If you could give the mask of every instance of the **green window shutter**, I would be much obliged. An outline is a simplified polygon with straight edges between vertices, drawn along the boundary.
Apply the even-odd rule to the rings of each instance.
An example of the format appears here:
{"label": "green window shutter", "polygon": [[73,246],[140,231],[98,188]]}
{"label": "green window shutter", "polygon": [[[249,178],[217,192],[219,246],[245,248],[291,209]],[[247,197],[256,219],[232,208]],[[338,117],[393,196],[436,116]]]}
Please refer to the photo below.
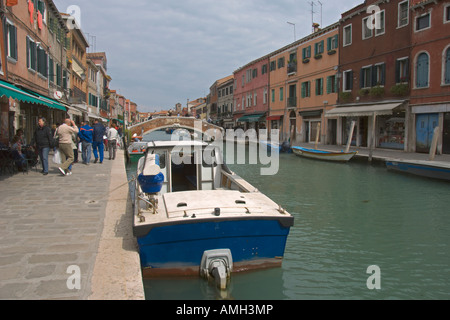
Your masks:
{"label": "green window shutter", "polygon": [[327,94],[330,94],[332,91],[332,78],[333,77],[329,76],[327,78]]}
{"label": "green window shutter", "polygon": [[332,49],[332,38],[330,37],[328,38],[327,39],[327,51],[333,50]]}

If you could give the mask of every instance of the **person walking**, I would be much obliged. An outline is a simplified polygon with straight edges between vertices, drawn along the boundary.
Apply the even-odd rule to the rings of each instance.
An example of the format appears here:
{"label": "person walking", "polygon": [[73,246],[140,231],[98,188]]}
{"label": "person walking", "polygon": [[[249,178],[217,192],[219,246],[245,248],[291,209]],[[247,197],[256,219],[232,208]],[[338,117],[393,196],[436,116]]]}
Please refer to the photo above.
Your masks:
{"label": "person walking", "polygon": [[93,130],[94,128],[93,135],[93,151],[95,159],[93,163],[97,163],[100,159],[100,164],[104,163],[103,162],[104,156],[104,145],[103,138],[105,134],[105,128],[103,124],[99,123],[98,119],[96,119],[95,118]]}
{"label": "person walking", "polygon": [[49,168],[49,164],[48,160],[49,156],[50,148],[53,148],[53,138],[52,131],[46,124],[46,118],[39,118],[38,122],[38,126],[34,134],[32,145],[34,145],[37,149],[43,169],[42,171],[43,175],[48,175]]}
{"label": "person walking", "polygon": [[92,151],[93,138],[94,130],[89,124],[90,123],[86,121],[82,127],[80,128],[79,135],[82,145],[82,158],[83,164],[87,165],[90,163]]}
{"label": "person walking", "polygon": [[69,167],[74,161],[74,155],[72,143],[73,139],[73,133],[78,134],[79,130],[75,123],[69,118],[67,118],[64,123],[57,130],[57,134],[59,138],[59,148],[61,155],[61,160],[62,164],[58,168],[63,175],[67,175],[69,171]]}
{"label": "person walking", "polygon": [[115,129],[113,124],[111,124],[111,126],[109,130],[108,131],[108,136],[107,134],[108,140],[109,160],[115,160],[116,155],[117,143],[119,138],[118,131]]}

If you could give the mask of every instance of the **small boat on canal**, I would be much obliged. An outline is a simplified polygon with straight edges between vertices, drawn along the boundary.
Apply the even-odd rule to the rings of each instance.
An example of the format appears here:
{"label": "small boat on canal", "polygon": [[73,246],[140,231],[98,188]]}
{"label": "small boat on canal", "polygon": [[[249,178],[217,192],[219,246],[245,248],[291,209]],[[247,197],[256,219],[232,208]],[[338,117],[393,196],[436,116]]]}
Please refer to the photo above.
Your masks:
{"label": "small boat on canal", "polygon": [[351,160],[358,152],[357,151],[343,152],[345,151],[338,152],[324,151],[326,150],[310,149],[296,146],[291,148],[295,154],[307,158],[319,160],[329,161],[342,162],[347,162]]}
{"label": "small boat on canal", "polygon": [[153,141],[148,143],[138,163],[135,190],[133,232],[137,240],[144,277],[173,276],[201,276],[214,281],[221,290],[227,287],[231,273],[281,266],[288,235],[295,219],[279,205],[233,172],[223,163],[221,149],[203,139],[186,141]]}
{"label": "small boat on canal", "polygon": [[148,142],[147,142],[137,141],[139,142],[134,142],[130,144],[127,150],[129,161],[132,163],[138,163],[139,159],[144,156],[144,152],[145,152],[147,148]]}
{"label": "small boat on canal", "polygon": [[429,161],[411,160],[391,159],[386,160],[386,165],[388,170],[398,172],[410,174],[428,178],[450,181],[450,164],[445,163],[441,162]]}

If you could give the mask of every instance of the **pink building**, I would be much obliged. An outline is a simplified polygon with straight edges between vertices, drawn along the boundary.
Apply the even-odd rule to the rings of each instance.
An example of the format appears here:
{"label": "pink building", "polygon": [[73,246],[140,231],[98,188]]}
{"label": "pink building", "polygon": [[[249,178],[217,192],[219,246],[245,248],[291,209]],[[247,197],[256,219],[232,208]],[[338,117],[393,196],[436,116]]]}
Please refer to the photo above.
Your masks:
{"label": "pink building", "polygon": [[265,56],[253,61],[235,71],[234,76],[235,81],[234,90],[233,118],[236,125],[246,130],[251,128],[258,129],[266,129],[266,118],[269,108],[269,101],[268,97],[269,85],[269,55]]}

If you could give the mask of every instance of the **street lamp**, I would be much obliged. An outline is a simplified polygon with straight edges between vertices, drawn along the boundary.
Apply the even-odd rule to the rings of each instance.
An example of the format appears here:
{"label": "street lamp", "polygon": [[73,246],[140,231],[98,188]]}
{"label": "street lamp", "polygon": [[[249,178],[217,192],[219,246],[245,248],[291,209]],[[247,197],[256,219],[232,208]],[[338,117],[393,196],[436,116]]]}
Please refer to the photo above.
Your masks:
{"label": "street lamp", "polygon": [[291,22],[287,22],[287,24],[289,24],[293,26],[294,28],[294,43],[296,40],[296,25],[295,24]]}

